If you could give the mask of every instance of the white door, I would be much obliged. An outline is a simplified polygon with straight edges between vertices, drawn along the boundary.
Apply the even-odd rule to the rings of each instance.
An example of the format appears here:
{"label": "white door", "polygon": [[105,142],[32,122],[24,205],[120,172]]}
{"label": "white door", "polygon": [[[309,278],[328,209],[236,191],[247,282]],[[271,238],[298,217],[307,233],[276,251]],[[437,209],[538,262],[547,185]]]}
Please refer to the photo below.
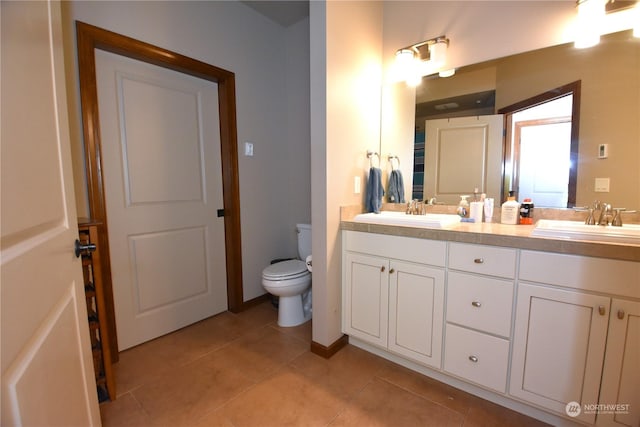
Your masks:
{"label": "white door", "polygon": [[424,194],[425,198],[436,197],[438,202],[457,205],[460,200],[460,195],[470,195],[477,188],[479,193],[485,193],[499,204],[501,196],[501,176],[494,172],[502,169],[503,138],[503,115],[487,115],[481,116],[426,120],[425,127],[425,151]]}
{"label": "white door", "polygon": [[218,99],[218,87],[215,83],[118,55],[96,50],[96,71],[101,130],[102,158],[118,340],[120,351],[227,310],[225,251],[224,242],[224,217],[217,217],[217,210],[223,208]]}
{"label": "white door", "polygon": [[566,208],[568,200],[570,161],[571,129],[572,124],[569,117],[568,121],[560,122],[553,121],[547,122],[536,121],[535,123],[528,122],[516,123],[516,139],[519,135],[519,163],[518,198],[520,201],[530,197],[538,206]]}
{"label": "white door", "polygon": [[63,65],[60,4],[42,2],[1,2],[1,56],[2,69],[1,122],[1,282],[1,365],[2,389],[1,425],[54,425],[77,426],[100,425],[98,402],[93,369],[81,264],[74,254],[74,241],[78,236],[72,176]]}

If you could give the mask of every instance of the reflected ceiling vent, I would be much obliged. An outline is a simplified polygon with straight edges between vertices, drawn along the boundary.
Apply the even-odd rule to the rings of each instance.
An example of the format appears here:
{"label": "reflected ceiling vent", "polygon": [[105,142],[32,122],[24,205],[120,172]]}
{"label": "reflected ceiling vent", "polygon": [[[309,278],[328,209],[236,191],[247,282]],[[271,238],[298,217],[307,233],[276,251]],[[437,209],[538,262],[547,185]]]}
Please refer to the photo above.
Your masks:
{"label": "reflected ceiling vent", "polygon": [[435,109],[441,111],[460,108],[459,107],[461,106],[457,103],[453,102],[448,102],[450,103],[439,104],[434,106]]}

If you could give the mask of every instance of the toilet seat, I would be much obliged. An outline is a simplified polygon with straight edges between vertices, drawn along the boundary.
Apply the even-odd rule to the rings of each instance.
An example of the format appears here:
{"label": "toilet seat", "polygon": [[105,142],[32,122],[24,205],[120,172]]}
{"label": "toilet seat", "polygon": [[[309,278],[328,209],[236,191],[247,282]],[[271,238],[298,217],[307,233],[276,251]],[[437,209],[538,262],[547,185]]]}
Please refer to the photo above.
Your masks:
{"label": "toilet seat", "polygon": [[288,260],[273,264],[264,269],[262,276],[265,279],[271,281],[277,281],[290,280],[310,275],[305,262],[300,260]]}

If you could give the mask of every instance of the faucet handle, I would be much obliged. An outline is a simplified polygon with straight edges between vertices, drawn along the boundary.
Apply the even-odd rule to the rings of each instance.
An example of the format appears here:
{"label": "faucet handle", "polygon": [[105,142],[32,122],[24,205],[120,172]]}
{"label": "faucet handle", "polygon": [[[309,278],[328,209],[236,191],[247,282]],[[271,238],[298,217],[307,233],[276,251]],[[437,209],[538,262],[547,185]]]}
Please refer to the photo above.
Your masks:
{"label": "faucet handle", "polygon": [[588,208],[588,215],[586,219],[585,220],[585,224],[588,225],[595,225],[596,222],[594,216],[593,217],[594,208]]}

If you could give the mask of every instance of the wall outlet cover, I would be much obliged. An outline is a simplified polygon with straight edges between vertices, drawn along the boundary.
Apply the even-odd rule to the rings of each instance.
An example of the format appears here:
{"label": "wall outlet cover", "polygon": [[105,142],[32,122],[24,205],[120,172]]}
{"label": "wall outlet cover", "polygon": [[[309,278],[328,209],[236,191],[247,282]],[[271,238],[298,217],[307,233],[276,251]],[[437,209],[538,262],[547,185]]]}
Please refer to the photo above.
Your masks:
{"label": "wall outlet cover", "polygon": [[609,192],[610,190],[610,178],[595,178],[595,187],[594,191],[597,192]]}

